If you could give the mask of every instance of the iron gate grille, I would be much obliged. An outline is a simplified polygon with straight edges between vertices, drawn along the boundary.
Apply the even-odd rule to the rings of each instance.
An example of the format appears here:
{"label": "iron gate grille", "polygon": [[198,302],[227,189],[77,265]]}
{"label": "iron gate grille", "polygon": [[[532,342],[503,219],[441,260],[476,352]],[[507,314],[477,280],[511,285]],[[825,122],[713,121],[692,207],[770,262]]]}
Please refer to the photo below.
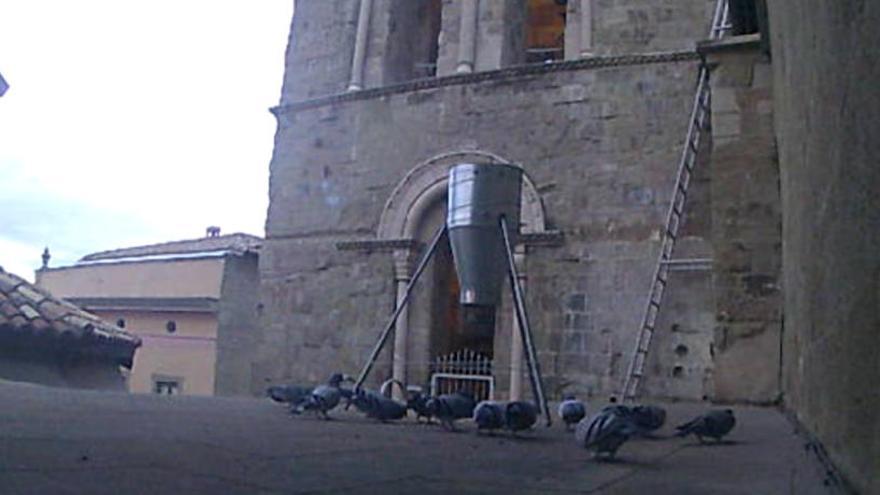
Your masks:
{"label": "iron gate grille", "polygon": [[494,399],[494,377],[492,373],[492,358],[472,350],[463,349],[446,355],[442,355],[435,358],[431,365],[431,395],[434,396],[462,391],[470,393],[477,401]]}

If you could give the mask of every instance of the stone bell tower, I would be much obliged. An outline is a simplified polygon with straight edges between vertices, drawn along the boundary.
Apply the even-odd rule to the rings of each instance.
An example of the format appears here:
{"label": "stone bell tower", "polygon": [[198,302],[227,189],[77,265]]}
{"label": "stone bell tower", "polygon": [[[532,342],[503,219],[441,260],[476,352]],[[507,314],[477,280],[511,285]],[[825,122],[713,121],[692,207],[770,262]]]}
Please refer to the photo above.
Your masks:
{"label": "stone bell tower", "polygon": [[[717,0],[504,0],[298,0],[295,7],[280,105],[272,109],[278,121],[271,171],[267,236],[260,259],[264,324],[254,365],[254,391],[277,380],[322,380],[333,371],[355,372],[365,361],[385,320],[395,307],[430,236],[445,216],[447,170],[458,162],[515,163],[524,169],[517,262],[526,290],[538,352],[551,397],[566,391],[586,396],[612,393],[618,388],[634,344],[687,130],[701,58],[694,46],[708,35]],[[735,162],[723,171],[714,167],[711,138],[702,142],[676,255],[697,262],[675,272],[662,310],[645,382],[646,394],[693,399],[715,394],[717,353],[731,349],[749,354],[750,336],[720,341],[718,296],[777,306],[775,291],[746,294],[739,271],[727,278],[715,278],[713,260],[730,250],[717,242],[719,228],[763,236],[760,244],[744,233],[740,243],[746,251],[759,250],[767,263],[742,268],[773,281],[778,271],[773,245],[778,239],[778,198],[771,189],[749,188],[751,198],[718,186],[728,177],[748,177]],[[428,269],[410,305],[397,323],[392,345],[380,359],[376,375],[427,387],[441,359],[454,355],[478,356],[498,398],[523,396],[522,344],[516,336],[512,307],[502,307],[485,331],[474,332],[457,308],[458,285],[447,244]],[[768,205],[767,216],[741,223],[735,216],[742,201]],[[773,395],[773,386],[760,384],[749,391],[731,389],[727,394],[759,401]],[[773,311],[756,315],[756,333],[772,337],[778,327]],[[773,169],[760,156],[758,176],[772,182]],[[724,102],[726,112],[743,110],[736,98]],[[773,349],[760,348],[755,355],[773,355]],[[762,70],[757,58],[748,73]]]}

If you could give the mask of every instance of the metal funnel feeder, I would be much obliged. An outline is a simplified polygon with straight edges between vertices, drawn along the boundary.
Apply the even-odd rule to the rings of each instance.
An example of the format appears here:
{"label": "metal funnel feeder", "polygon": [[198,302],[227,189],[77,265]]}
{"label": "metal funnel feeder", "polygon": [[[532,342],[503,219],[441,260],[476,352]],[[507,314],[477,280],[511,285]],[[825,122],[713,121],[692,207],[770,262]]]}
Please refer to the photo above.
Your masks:
{"label": "metal funnel feeder", "polygon": [[499,219],[504,217],[511,229],[514,243],[519,229],[521,188],[523,171],[519,166],[503,164],[476,164],[466,163],[454,166],[449,172],[447,226],[449,239],[460,284],[460,303],[465,306],[495,306],[499,303],[502,283],[508,268],[504,255],[505,249],[502,234],[499,228]]}

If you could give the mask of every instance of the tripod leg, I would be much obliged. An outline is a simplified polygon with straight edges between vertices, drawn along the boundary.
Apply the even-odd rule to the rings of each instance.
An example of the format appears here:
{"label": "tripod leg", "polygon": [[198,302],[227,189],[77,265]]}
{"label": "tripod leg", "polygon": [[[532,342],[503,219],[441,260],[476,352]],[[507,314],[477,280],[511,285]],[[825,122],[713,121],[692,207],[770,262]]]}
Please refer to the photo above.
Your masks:
{"label": "tripod leg", "polygon": [[505,252],[508,262],[508,273],[514,300],[515,310],[525,351],[525,356],[527,363],[531,383],[536,403],[545,418],[548,428],[552,423],[552,416],[549,411],[545,395],[539,366],[526,311],[525,302],[519,282],[506,220],[503,216],[499,220],[505,247]]}
{"label": "tripod leg", "polygon": [[445,221],[434,236],[429,248],[420,261],[412,278],[406,288],[405,294],[398,305],[380,336],[361,372],[355,384],[354,389],[359,390],[373,366],[378,356],[385,344],[400,314],[410,298],[413,289],[420,276],[426,267],[430,258],[435,252],[439,244],[440,239],[446,230]]}

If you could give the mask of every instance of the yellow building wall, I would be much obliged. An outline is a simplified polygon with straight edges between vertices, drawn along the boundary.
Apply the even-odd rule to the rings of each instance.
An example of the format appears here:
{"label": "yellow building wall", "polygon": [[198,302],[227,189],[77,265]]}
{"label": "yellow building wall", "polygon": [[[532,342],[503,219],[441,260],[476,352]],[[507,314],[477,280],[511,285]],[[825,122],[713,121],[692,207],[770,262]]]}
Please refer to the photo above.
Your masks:
{"label": "yellow building wall", "polygon": [[[121,318],[125,320],[125,330],[138,335],[144,344],[136,351],[134,365],[128,380],[128,390],[134,393],[154,393],[154,380],[158,377],[179,379],[181,384],[180,393],[186,395],[214,395],[216,352],[217,320],[216,315],[208,313],[129,311],[101,311],[96,314],[110,323],[115,322]],[[170,320],[176,323],[176,331],[170,334],[165,327]]]}
{"label": "yellow building wall", "polygon": [[58,297],[112,297],[116,298],[133,297],[210,297],[219,298],[223,274],[224,260],[221,256],[216,258],[149,261],[122,263],[85,265],[39,270],[36,274],[38,285],[47,289]]}

